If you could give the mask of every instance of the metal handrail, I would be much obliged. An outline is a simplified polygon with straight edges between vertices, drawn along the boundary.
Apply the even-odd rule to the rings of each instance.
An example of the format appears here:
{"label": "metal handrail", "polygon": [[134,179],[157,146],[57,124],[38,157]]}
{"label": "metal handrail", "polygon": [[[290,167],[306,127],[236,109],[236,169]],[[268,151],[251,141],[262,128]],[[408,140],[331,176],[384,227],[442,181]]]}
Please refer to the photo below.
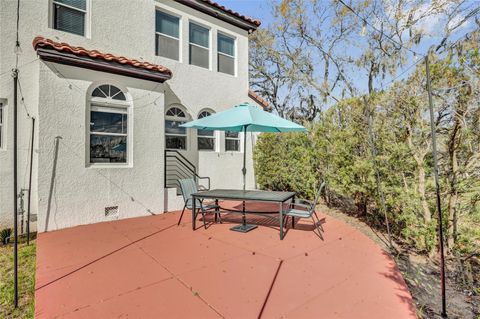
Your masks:
{"label": "metal handrail", "polygon": [[[185,172],[182,168],[181,166],[175,166],[175,170],[176,169],[180,170],[180,173],[185,173],[186,175],[190,175],[188,173],[192,174],[194,178],[199,179],[206,179],[208,182],[208,187],[205,188],[208,190],[210,189],[210,177],[204,177],[200,176],[197,174],[195,165],[189,161],[186,157],[182,155],[179,151],[175,150],[165,150],[164,154],[165,154],[164,180],[164,185],[166,188],[167,184],[167,158],[173,158],[177,160],[177,163],[179,163],[183,165],[183,169],[184,169],[190,172]],[[169,153],[176,153],[174,154],[167,154]]]}
{"label": "metal handrail", "polygon": [[[184,169],[189,171],[190,173],[194,174],[196,173],[196,169],[197,168],[193,169],[189,167],[183,162],[181,158],[179,158],[174,155],[167,155],[168,158],[172,158],[176,159],[175,164],[180,163],[178,164],[182,164]],[[177,167],[179,167],[179,165],[174,166]],[[167,164],[167,163],[168,162],[164,163]]]}
{"label": "metal handrail", "polygon": [[181,157],[185,162],[182,161],[183,164],[186,165],[190,165],[192,170],[195,171],[196,171],[196,168],[194,164],[190,162],[187,158],[178,151],[176,150],[165,150],[165,157],[174,157],[178,159],[176,156],[168,155],[169,152],[174,153],[175,153]]}

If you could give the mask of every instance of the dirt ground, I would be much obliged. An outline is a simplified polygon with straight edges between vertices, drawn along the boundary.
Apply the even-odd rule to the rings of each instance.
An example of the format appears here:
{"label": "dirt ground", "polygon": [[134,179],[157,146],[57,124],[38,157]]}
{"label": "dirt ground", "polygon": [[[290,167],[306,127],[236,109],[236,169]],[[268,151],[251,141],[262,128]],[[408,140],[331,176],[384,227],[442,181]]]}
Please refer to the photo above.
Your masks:
{"label": "dirt ground", "polygon": [[[417,308],[417,313],[419,318],[442,318],[440,314],[441,308],[440,271],[437,258],[434,260],[422,255],[409,251],[410,250],[395,243],[393,244],[397,251],[391,255],[396,261],[409,288]],[[463,279],[458,270],[458,264],[451,260],[447,262],[447,268],[446,272],[447,278],[446,284],[447,306],[447,312],[448,318],[463,319],[480,319],[480,287],[473,287],[470,285],[465,285]],[[325,205],[319,205],[318,209],[323,213],[342,220],[348,223],[368,236],[380,245],[384,250],[388,252],[388,240],[386,234],[379,232],[357,218],[336,209],[329,208]],[[478,274],[480,271],[477,269],[473,272]]]}

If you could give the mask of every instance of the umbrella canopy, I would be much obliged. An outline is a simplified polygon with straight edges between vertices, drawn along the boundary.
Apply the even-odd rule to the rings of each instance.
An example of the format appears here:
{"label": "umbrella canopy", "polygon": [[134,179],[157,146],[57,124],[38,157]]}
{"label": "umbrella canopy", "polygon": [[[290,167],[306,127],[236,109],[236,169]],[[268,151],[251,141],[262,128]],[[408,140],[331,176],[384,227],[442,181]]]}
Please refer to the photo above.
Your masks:
{"label": "umbrella canopy", "polygon": [[247,103],[243,103],[227,110],[196,120],[180,125],[181,127],[201,129],[204,130],[216,130],[236,132],[240,132],[244,131],[251,132],[280,132],[307,131],[304,127],[263,110],[256,106]]}
{"label": "umbrella canopy", "polygon": [[[246,132],[303,132],[307,130],[302,126],[265,111],[254,105],[247,103],[243,103],[234,107],[212,115],[180,125],[180,127],[200,129],[201,130],[217,130],[235,132],[244,132],[244,145],[246,145]],[[244,150],[243,163],[243,189],[245,189],[246,169],[246,153]]]}

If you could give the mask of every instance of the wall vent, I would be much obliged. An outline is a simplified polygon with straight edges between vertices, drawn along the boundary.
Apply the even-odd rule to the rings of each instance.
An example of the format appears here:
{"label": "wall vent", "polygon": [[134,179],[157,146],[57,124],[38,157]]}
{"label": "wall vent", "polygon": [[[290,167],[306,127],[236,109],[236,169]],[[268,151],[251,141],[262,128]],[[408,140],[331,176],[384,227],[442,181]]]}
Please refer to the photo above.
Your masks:
{"label": "wall vent", "polygon": [[105,207],[105,217],[118,217],[119,215],[119,207],[117,206],[111,206],[109,207]]}

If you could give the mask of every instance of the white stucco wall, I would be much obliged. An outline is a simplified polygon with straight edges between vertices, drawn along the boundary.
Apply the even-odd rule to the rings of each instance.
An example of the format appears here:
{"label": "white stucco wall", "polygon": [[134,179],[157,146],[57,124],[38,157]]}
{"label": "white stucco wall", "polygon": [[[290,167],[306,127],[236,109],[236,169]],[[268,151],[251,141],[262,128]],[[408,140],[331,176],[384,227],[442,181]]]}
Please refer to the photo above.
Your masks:
{"label": "white stucco wall", "polygon": [[[49,10],[51,2],[46,0],[22,0],[20,11],[20,41],[23,52],[19,56],[20,82],[30,115],[37,117],[32,206],[32,213],[39,213],[38,229],[43,232],[48,221],[48,230],[104,220],[103,211],[105,206],[120,205],[120,218],[146,214],[146,208],[156,212],[163,211],[163,181],[164,113],[169,104],[180,103],[192,119],[196,118],[201,110],[208,108],[218,112],[248,100],[248,35],[246,31],[207,15],[169,0],[91,0],[88,15],[90,33],[84,37],[49,28]],[[85,168],[85,162],[68,152],[62,143],[77,149],[83,154],[85,139],[86,91],[92,82],[99,82],[113,80],[125,86],[134,99],[148,97],[134,101],[134,108],[161,96],[154,106],[134,110],[134,151],[133,168],[107,168],[99,170]],[[50,67],[39,61],[31,44],[34,36],[42,36],[53,40],[164,65],[172,70],[174,77],[163,85],[139,80],[130,81],[120,76],[115,77],[92,71],[88,72],[62,67],[62,75],[55,75]],[[7,98],[6,150],[0,150],[0,227],[11,226],[13,217],[12,162],[12,80],[9,72],[16,64],[14,55],[16,0],[1,0],[0,8],[0,99]],[[241,187],[241,170],[243,155],[239,153],[226,153],[222,147],[216,152],[197,152],[196,147],[196,130],[189,130],[188,149],[184,154],[196,164],[201,175],[211,176],[213,187]],[[155,56],[155,8],[181,15],[181,62]],[[194,21],[210,28],[211,60],[210,70],[188,65],[188,21]],[[236,37],[237,75],[233,76],[216,72],[216,37],[218,30]],[[31,119],[26,116],[23,105],[19,103],[19,189],[25,185],[31,124]],[[62,136],[59,151],[55,186],[50,192],[54,140],[55,136]],[[124,192],[105,180],[105,175],[140,200],[133,202]],[[248,188],[253,188],[253,168],[249,166]],[[247,145],[248,162],[251,166],[251,146]],[[223,144],[223,132],[217,142]],[[69,89],[69,83],[75,83],[74,89]]]}
{"label": "white stucco wall", "polygon": [[[40,107],[39,146],[41,151],[39,155],[39,176],[38,180],[40,216],[38,222],[38,229],[42,231],[107,220],[104,208],[110,206],[119,206],[119,219],[163,212],[163,155],[164,143],[162,126],[164,114],[162,85],[156,93],[146,89],[157,86],[152,82],[134,80],[99,72],[56,66],[67,79],[60,78],[46,65],[42,64],[40,72],[40,105],[46,105],[50,107]],[[128,132],[132,134],[133,143],[128,146],[133,148],[131,167],[120,167],[110,164],[105,168],[88,165],[85,157],[87,108],[85,93],[92,84],[92,78],[94,87],[98,83],[124,84],[133,101],[133,111],[128,115],[133,117],[133,125]],[[55,157],[55,139],[57,135],[61,137],[58,148],[58,155]]]}

